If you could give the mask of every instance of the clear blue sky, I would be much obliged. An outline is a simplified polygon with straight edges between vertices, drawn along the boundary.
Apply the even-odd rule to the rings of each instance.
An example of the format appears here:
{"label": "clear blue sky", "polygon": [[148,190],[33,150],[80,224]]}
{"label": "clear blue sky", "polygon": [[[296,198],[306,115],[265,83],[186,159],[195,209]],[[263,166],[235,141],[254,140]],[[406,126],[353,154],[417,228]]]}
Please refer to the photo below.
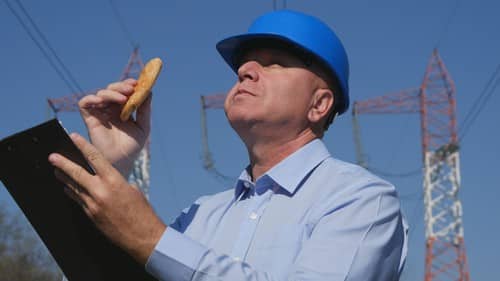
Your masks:
{"label": "clear blue sky", "polygon": [[[151,202],[161,217],[168,221],[200,195],[217,192],[228,188],[229,184],[215,178],[202,168],[202,159],[199,96],[225,92],[236,78],[215,51],[215,43],[223,37],[243,32],[256,16],[273,9],[272,1],[114,1],[132,38],[139,43],[143,60],[158,56],[164,60],[165,67],[155,87],[152,143]],[[439,43],[439,52],[456,84],[457,94],[457,110],[459,126],[500,62],[500,2],[495,0],[465,1],[446,0],[400,1],[315,1],[287,1],[288,8],[306,12],[319,17],[335,29],[345,44],[351,63],[351,100],[362,100],[420,85],[433,48]],[[114,16],[109,1],[45,1],[23,0],[24,6],[59,56],[84,90],[91,90],[105,86],[119,77],[133,49]],[[500,175],[497,161],[500,157],[499,97],[497,88],[461,143],[461,165],[462,187],[460,195],[464,212],[465,240],[472,280],[497,280],[500,272],[496,263],[500,260],[500,203]],[[47,120],[46,97],[61,97],[71,93],[2,0],[0,4],[0,60],[2,64],[0,71],[2,106],[0,113],[0,139]],[[366,116],[360,118],[363,141],[371,166],[388,173],[404,173],[421,167],[420,129],[418,115]],[[404,210],[412,228],[405,280],[423,280],[425,249],[421,174],[405,178],[386,178],[396,185],[401,195]],[[210,111],[207,116],[210,147],[218,169],[229,176],[236,177],[247,162],[245,148],[227,124],[222,111]],[[355,162],[350,113],[337,120],[324,139],[336,158]],[[86,134],[77,113],[65,113],[58,116],[69,130]],[[15,204],[4,188],[0,188],[0,203],[15,209]]]}

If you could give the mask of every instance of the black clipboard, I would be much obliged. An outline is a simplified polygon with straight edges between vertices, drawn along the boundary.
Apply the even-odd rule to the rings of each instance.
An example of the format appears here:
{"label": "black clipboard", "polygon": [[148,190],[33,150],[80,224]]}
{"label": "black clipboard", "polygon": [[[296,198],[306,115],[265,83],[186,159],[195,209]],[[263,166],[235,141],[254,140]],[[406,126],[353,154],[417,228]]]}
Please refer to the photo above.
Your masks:
{"label": "black clipboard", "polygon": [[58,152],[86,168],[89,172],[93,172],[83,156],[73,143],[57,119],[53,119],[49,121],[1,140],[0,145],[0,179],[40,237],[69,281],[107,281],[111,280],[136,281],[152,281],[156,280],[146,272],[143,266],[135,262],[131,257],[118,247],[113,244],[97,230],[79,206],[64,193],[64,185],[55,178],[53,166],[48,162],[48,155],[53,152]]}

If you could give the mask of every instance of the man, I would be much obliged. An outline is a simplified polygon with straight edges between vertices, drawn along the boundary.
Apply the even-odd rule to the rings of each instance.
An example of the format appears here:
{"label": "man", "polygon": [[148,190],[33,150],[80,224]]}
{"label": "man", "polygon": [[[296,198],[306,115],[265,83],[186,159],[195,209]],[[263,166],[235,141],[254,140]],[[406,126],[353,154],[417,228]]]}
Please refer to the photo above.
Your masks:
{"label": "man", "polygon": [[111,84],[96,95],[84,97],[79,104],[93,145],[74,133],[72,139],[85,155],[96,172],[94,176],[56,153],[48,158],[58,169],[57,175],[68,187],[67,194],[79,203],[98,228],[110,239],[146,267],[149,272],[160,280],[398,280],[406,257],[406,230],[395,188],[362,168],[332,158],[320,138],[336,115],[344,113],[348,106],[348,61],[343,46],[333,31],[318,19],[296,12],[284,10],[263,15],[254,22],[247,33],[225,39],[217,44],[217,49],[237,74],[237,81],[225,99],[225,110],[228,120],[247,148],[250,164],[242,173],[233,189],[199,199],[168,226],[160,220],[137,189],[130,187],[122,175],[128,175],[134,159],[149,134],[151,99],[138,110],[135,120],[119,121],[119,111],[133,90],[135,79]]}

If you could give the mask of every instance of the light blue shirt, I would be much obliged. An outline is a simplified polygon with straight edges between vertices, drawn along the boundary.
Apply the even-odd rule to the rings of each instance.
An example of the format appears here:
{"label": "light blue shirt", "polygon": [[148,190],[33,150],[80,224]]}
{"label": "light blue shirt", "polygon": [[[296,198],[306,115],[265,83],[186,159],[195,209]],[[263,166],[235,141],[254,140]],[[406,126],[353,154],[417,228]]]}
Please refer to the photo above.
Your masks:
{"label": "light blue shirt", "polygon": [[234,189],[201,198],[185,211],[168,227],[149,258],[145,269],[160,280],[360,280],[398,280],[406,258],[407,246],[407,227],[400,210],[400,205],[395,188],[387,182],[373,175],[361,167],[332,158],[322,141],[318,139],[306,145],[279,163],[253,183],[247,171],[243,171]]}

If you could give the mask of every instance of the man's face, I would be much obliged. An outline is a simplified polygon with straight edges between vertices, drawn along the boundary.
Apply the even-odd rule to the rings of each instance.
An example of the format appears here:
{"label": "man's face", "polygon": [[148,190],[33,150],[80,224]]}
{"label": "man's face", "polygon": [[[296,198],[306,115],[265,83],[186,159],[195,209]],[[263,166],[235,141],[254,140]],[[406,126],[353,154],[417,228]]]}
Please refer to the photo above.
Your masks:
{"label": "man's face", "polygon": [[325,81],[306,68],[303,61],[291,53],[283,49],[269,48],[255,48],[243,54],[238,72],[238,80],[229,92],[225,101],[225,112],[233,128],[239,133],[247,133],[251,130],[264,136],[272,136],[279,134],[297,133],[308,126],[308,112],[311,106],[313,94],[317,88],[327,87]]}

